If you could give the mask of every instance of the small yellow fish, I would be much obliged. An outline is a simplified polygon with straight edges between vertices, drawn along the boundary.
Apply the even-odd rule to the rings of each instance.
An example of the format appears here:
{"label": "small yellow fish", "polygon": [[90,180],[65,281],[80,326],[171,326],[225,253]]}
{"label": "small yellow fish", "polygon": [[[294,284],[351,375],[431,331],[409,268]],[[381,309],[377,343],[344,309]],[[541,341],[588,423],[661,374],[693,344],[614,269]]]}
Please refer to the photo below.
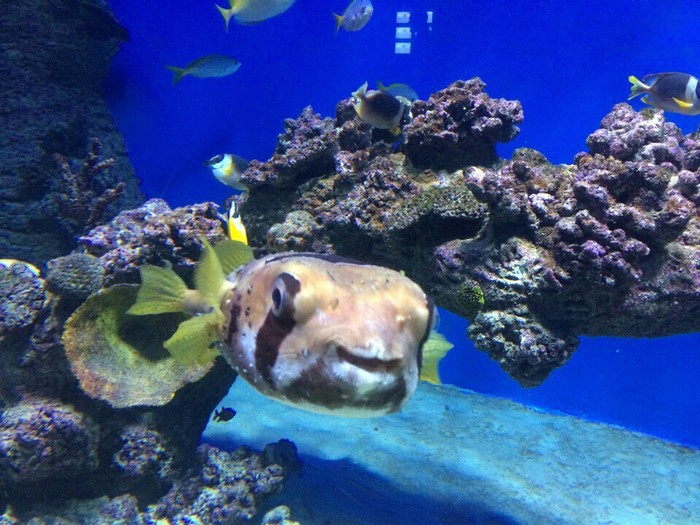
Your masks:
{"label": "small yellow fish", "polygon": [[240,243],[248,244],[247,232],[237,208],[237,204],[235,200],[232,200],[228,212],[227,222],[228,236],[230,240],[242,242]]}
{"label": "small yellow fish", "polygon": [[387,129],[395,135],[399,135],[401,131],[399,124],[401,121],[405,108],[404,104],[395,97],[387,93],[380,91],[367,91],[367,81],[358,90],[352,93],[353,99],[353,107],[360,118],[374,127],[381,129]]}
{"label": "small yellow fish", "polygon": [[293,5],[295,0],[229,0],[229,8],[223,8],[218,5],[215,5],[225,21],[226,32],[227,31],[232,17],[240,24],[251,24],[258,23],[278,15],[286,11]]}
{"label": "small yellow fish", "polygon": [[698,78],[685,73],[671,72],[647,75],[640,81],[636,76],[629,76],[628,79],[632,85],[629,100],[644,93],[641,100],[648,105],[667,111],[691,116],[700,114],[700,88]]}
{"label": "small yellow fish", "polygon": [[240,182],[242,173],[246,170],[249,164],[248,161],[236,155],[227,153],[216,155],[203,163],[210,168],[215,178],[222,183],[230,187],[239,191],[248,191],[247,186]]}
{"label": "small yellow fish", "polygon": [[234,58],[228,56],[212,54],[202,57],[191,62],[186,67],[180,67],[167,65],[166,68],[174,73],[173,81],[173,85],[177,84],[182,78],[189,75],[198,78],[221,78],[235,73],[239,68],[241,64]]}

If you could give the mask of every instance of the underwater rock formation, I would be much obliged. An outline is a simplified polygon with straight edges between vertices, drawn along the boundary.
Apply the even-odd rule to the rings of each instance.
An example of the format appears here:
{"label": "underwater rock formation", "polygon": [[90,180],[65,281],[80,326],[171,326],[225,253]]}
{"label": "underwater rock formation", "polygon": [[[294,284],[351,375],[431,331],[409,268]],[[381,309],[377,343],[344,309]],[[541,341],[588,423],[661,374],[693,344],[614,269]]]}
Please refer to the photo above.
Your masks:
{"label": "underwater rock formation", "polygon": [[103,81],[111,59],[128,36],[125,29],[118,24],[105,0],[73,0],[48,4],[35,0],[6,3],[0,15],[0,39],[3,43],[0,62],[0,74],[3,80],[0,90],[0,120],[4,123],[0,132],[0,254],[41,265],[48,260],[66,254],[75,246],[75,236],[124,208],[136,206],[143,200],[134,171],[127,158],[125,144],[112,119],[101,93]]}
{"label": "underwater rock formation", "polygon": [[51,522],[110,523],[152,523],[167,516],[174,523],[186,523],[191,515],[223,517],[221,523],[245,523],[265,496],[279,489],[284,477],[296,471],[296,451],[291,443],[276,444],[259,454],[243,449],[229,454],[210,447],[196,447],[212,412],[235,379],[235,373],[221,358],[196,370],[179,370],[162,346],[162,341],[171,335],[178,323],[150,316],[128,318],[123,312],[133,303],[140,264],[169,262],[187,279],[200,255],[203,237],[215,242],[226,237],[216,204],[208,203],[172,210],[162,201],[153,200],[134,210],[127,211],[81,237],[81,250],[53,260],[45,283],[22,263],[0,268],[4,299],[0,313],[0,454],[0,512],[10,503],[14,517],[0,516],[0,523],[24,523],[33,517]]}
{"label": "underwater rock formation", "polygon": [[[336,162],[323,173],[296,173],[295,180],[276,185],[275,162],[253,164],[241,178],[252,190],[240,209],[257,254],[290,249],[332,253],[403,270],[433,296],[437,304],[471,320],[468,336],[525,387],[539,385],[555,367],[564,364],[578,346],[578,335],[652,337],[700,330],[700,139],[697,134],[685,136],[657,110],[647,109],[637,113],[628,104],[618,104],[586,142],[590,151],[578,154],[572,165],[552,165],[540,152],[520,148],[508,162],[495,157],[495,142],[513,139],[523,115],[518,102],[488,98],[479,79],[455,83],[412,107],[413,120],[404,125],[405,142],[392,145],[390,136],[376,132],[350,113],[348,100],[338,104],[333,134],[327,122],[307,109],[295,125],[285,123],[300,138],[322,127]],[[310,157],[319,145],[285,140],[285,155],[299,159]]]}

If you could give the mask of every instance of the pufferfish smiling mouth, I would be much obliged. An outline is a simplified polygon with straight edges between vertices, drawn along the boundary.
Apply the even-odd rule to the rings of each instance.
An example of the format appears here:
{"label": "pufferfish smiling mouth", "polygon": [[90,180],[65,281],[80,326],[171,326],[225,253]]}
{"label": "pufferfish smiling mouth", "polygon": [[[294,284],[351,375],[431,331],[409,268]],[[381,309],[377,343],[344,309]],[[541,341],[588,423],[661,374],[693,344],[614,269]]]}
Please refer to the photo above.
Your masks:
{"label": "pufferfish smiling mouth", "polygon": [[[196,291],[174,282],[178,277],[170,270],[152,268],[142,273],[142,286],[132,312],[137,314],[161,312],[178,302],[194,307],[193,294],[203,299],[199,314],[184,322],[165,346],[178,361],[189,362],[211,359],[220,353],[239,375],[262,393],[279,401],[311,411],[351,417],[371,417],[397,411],[411,398],[417,387],[423,361],[429,361],[427,378],[437,380],[437,361],[452,346],[440,337],[431,337],[435,311],[433,304],[419,286],[399,272],[378,266],[368,265],[333,256],[304,253],[273,254],[245,264],[224,278],[226,268],[239,259],[242,243],[227,241],[212,249],[206,242],[204,257],[195,272]],[[165,278],[178,290],[166,297]],[[425,348],[430,348],[429,355],[422,355]]]}

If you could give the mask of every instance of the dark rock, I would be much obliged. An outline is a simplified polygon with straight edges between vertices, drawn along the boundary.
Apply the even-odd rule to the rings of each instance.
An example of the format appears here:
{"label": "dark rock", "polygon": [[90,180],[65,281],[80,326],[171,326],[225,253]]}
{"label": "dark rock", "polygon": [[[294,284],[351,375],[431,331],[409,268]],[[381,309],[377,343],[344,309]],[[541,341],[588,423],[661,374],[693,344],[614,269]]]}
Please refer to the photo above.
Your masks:
{"label": "dark rock", "polygon": [[0,41],[4,42],[0,57],[1,93],[0,119],[3,123],[0,140],[3,161],[0,173],[0,253],[41,266],[47,260],[67,254],[75,245],[76,226],[61,211],[67,209],[61,197],[66,195],[63,184],[66,165],[79,165],[90,156],[92,137],[97,138],[102,146],[101,155],[115,160],[108,170],[96,172],[91,184],[96,193],[95,200],[119,187],[119,193],[100,203],[102,208],[99,219],[112,217],[119,209],[136,206],[142,199],[133,170],[127,158],[125,145],[113,122],[101,93],[101,86],[110,61],[126,37],[126,31],[120,26],[103,0],[71,0],[46,4],[37,0],[5,4],[0,15]]}

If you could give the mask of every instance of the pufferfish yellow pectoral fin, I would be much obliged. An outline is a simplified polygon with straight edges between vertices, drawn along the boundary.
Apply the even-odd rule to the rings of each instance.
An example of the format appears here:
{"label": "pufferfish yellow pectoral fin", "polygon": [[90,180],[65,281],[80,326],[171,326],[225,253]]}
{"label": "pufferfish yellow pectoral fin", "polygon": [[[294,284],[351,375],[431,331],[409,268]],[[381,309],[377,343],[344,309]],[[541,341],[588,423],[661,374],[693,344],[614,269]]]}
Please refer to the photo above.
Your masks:
{"label": "pufferfish yellow pectoral fin", "polygon": [[674,101],[680,108],[685,109],[689,109],[693,107],[693,104],[677,98],[673,97],[672,97]]}
{"label": "pufferfish yellow pectoral fin", "polygon": [[232,240],[225,240],[214,245],[214,250],[225,276],[241,266],[251,261],[254,257],[252,249],[246,244],[240,241]]}
{"label": "pufferfish yellow pectoral fin", "polygon": [[439,385],[441,382],[438,369],[438,363],[454,345],[445,339],[443,335],[433,330],[428,339],[424,344],[423,349],[423,358],[420,376],[420,380]]}
{"label": "pufferfish yellow pectoral fin", "polygon": [[215,358],[220,353],[211,345],[221,337],[224,321],[224,316],[220,309],[216,309],[210,313],[193,317],[181,323],[176,332],[163,345],[177,362],[184,365],[198,364],[203,365]]}

